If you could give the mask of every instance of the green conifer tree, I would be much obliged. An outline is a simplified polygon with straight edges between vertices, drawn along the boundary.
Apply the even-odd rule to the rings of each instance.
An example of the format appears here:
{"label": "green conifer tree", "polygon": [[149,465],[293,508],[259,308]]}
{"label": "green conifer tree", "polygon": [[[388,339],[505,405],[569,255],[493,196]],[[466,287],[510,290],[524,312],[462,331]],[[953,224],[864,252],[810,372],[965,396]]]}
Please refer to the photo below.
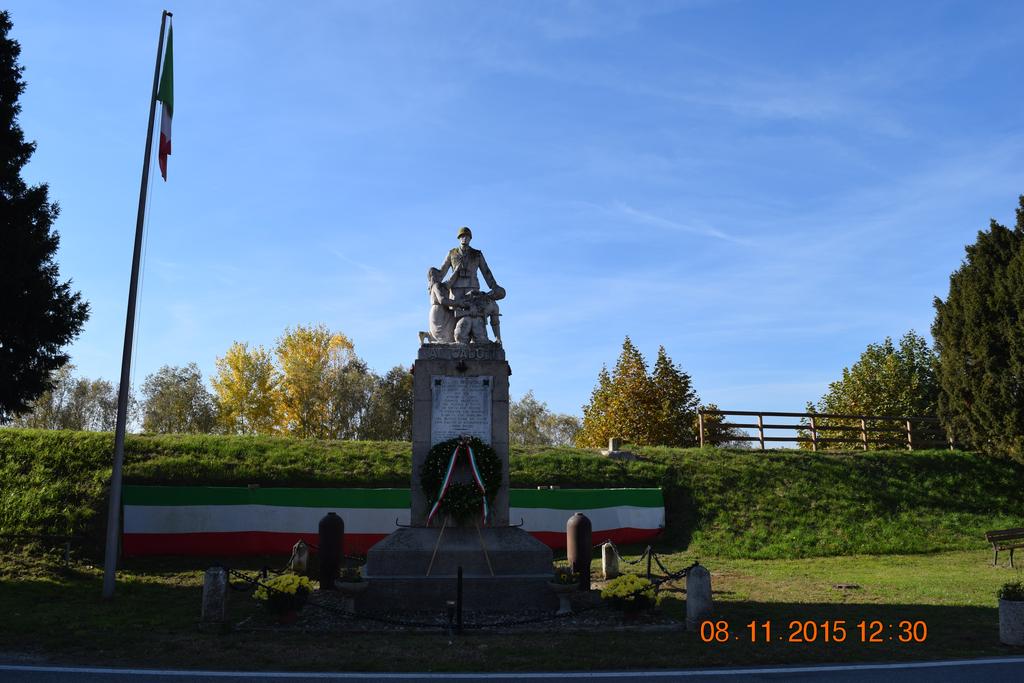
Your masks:
{"label": "green conifer tree", "polygon": [[648,374],[646,361],[627,335],[624,341],[621,353],[612,375],[612,393],[609,412],[612,436],[616,436],[631,444],[638,445],[651,445],[657,443],[657,418],[659,407],[657,398],[652,381]]}
{"label": "green conifer tree", "polygon": [[652,382],[658,407],[657,415],[652,426],[653,443],[670,446],[689,447],[697,445],[696,421],[699,399],[692,385],[691,377],[671,361],[664,347],[660,346],[652,374]]}
{"label": "green conifer tree", "polygon": [[20,175],[35,149],[35,143],[26,141],[17,119],[21,109],[18,99],[24,91],[23,68],[18,63],[20,44],[8,36],[13,28],[8,11],[0,12],[0,246],[0,404],[0,424],[7,422],[16,414],[28,411],[33,400],[52,387],[51,374],[69,362],[69,356],[61,350],[77,336],[88,317],[88,305],[81,300],[80,293],[71,291],[70,282],[60,282],[58,268],[54,260],[60,237],[52,227],[59,211],[57,203],[49,201],[47,184],[28,186]]}
{"label": "green conifer tree", "polygon": [[589,403],[583,407],[583,418],[581,430],[577,433],[575,442],[578,447],[596,448],[605,446],[610,438],[614,436],[610,422],[609,412],[611,405],[612,387],[611,378],[606,366],[602,366]]}
{"label": "green conifer tree", "polygon": [[966,260],[951,276],[949,293],[945,301],[935,298],[936,317],[932,329],[939,357],[938,378],[941,389],[939,400],[939,416],[955,440],[967,446],[1006,454],[1024,462],[1024,196],[1020,196],[1015,226],[1012,230],[992,220],[988,231],[980,231],[975,243],[966,247]]}
{"label": "green conifer tree", "polygon": [[611,374],[603,366],[589,404],[584,406],[582,427],[576,436],[576,445],[583,447],[605,447],[611,437],[621,438],[624,442],[635,445],[653,445],[659,443],[660,434],[664,431],[660,422],[661,401],[653,379],[648,373],[646,361],[627,335],[624,341],[619,358]]}

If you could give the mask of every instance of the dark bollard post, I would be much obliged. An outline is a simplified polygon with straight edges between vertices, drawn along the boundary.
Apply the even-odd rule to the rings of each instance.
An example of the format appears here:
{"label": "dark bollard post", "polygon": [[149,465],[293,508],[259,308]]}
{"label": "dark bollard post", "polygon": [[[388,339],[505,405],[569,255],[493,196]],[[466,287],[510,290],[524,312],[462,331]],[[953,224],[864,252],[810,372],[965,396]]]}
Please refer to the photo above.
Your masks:
{"label": "dark bollard post", "polygon": [[457,622],[456,631],[459,635],[462,633],[463,621],[463,567],[459,565],[457,573]]}
{"label": "dark bollard post", "polygon": [[340,577],[340,564],[343,553],[344,537],[344,523],[341,517],[331,511],[319,521],[319,550],[320,586],[321,590],[335,590],[335,581]]}
{"label": "dark bollard post", "polygon": [[567,542],[567,558],[571,570],[580,574],[579,585],[581,590],[589,591],[591,587],[591,577],[590,573],[592,537],[592,525],[590,519],[578,512],[568,519],[566,528]]}
{"label": "dark bollard post", "polygon": [[650,580],[652,579],[652,570],[651,566],[652,562],[652,554],[653,554],[651,546],[647,546],[645,552],[647,556],[647,579]]}

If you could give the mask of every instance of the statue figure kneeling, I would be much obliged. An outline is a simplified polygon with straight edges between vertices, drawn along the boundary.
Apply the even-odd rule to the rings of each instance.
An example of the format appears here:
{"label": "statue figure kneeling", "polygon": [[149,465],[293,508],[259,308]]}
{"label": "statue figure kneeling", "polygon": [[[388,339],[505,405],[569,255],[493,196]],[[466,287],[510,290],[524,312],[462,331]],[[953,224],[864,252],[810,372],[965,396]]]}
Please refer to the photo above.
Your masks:
{"label": "statue figure kneeling", "polygon": [[453,343],[455,339],[455,331],[456,321],[452,308],[464,308],[464,304],[459,303],[448,297],[448,290],[442,282],[441,271],[436,268],[428,268],[428,293],[430,297],[429,331],[423,331],[419,333],[420,343]]}
{"label": "statue figure kneeling", "polygon": [[455,315],[456,322],[454,334],[456,342],[461,344],[476,343],[474,344],[491,343],[487,333],[486,324],[488,319],[495,336],[495,343],[501,344],[499,310],[496,300],[504,297],[504,290],[500,287],[496,287],[491,292],[485,293],[475,290],[467,292],[462,302],[466,306],[456,310]]}

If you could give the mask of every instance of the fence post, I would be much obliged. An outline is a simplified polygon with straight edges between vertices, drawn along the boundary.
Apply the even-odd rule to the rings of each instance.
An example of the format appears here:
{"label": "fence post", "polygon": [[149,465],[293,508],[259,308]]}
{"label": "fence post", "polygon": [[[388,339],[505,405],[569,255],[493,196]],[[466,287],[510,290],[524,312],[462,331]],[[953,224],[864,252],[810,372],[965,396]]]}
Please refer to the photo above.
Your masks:
{"label": "fence post", "polygon": [[704,432],[704,416],[703,411],[698,411],[699,442],[700,447],[704,446],[705,439]]}
{"label": "fence post", "polygon": [[817,448],[817,441],[818,437],[817,432],[815,417],[812,415],[810,418],[810,425],[812,440],[812,451],[816,452]]}
{"label": "fence post", "polygon": [[909,451],[913,451],[912,428],[912,424],[910,419],[906,419],[906,427],[907,447]]}
{"label": "fence post", "polygon": [[763,416],[759,413],[757,417],[758,425],[758,433],[760,445],[760,450],[765,450],[765,444],[763,422]]}
{"label": "fence post", "polygon": [[952,451],[954,450],[954,440],[952,435],[951,432],[947,431],[947,438],[949,445],[949,450]]}
{"label": "fence post", "polygon": [[867,435],[866,420],[863,418],[860,419],[861,434],[862,450],[866,451],[868,450]]}

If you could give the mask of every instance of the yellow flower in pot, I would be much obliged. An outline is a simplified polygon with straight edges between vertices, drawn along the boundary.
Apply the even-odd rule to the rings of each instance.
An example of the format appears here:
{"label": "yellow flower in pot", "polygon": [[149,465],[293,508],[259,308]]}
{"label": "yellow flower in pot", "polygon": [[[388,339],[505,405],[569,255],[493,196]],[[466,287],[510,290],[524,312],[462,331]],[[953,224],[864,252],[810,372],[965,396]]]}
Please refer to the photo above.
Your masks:
{"label": "yellow flower in pot", "polygon": [[289,622],[293,621],[306,602],[312,590],[312,584],[307,577],[294,574],[282,574],[261,582],[253,594],[254,598],[259,601],[282,622]]}

